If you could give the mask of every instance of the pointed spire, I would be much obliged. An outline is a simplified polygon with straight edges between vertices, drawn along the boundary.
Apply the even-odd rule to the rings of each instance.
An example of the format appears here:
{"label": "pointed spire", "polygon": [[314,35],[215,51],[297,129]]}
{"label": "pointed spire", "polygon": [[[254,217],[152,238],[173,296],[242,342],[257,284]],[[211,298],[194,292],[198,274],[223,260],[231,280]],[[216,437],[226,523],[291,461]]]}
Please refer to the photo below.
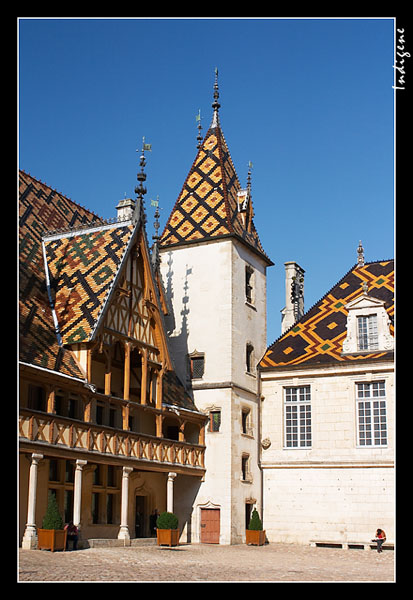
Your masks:
{"label": "pointed spire", "polygon": [[[140,159],[140,164],[141,170],[137,174],[137,179],[139,183],[135,188],[135,192],[137,195],[137,199],[136,210],[138,214],[143,213],[143,196],[146,194],[147,190],[143,184],[146,180],[146,173],[144,172],[144,168],[146,164],[144,152],[147,151],[151,151],[151,144],[145,143],[145,137],[143,137],[142,142],[142,147]],[[136,152],[140,152],[137,149]]]}
{"label": "pointed spire", "polygon": [[218,70],[219,69],[215,68],[215,73],[214,94],[214,102],[212,103],[212,107],[214,111],[214,113],[212,122],[211,127],[217,127],[219,123],[218,116],[218,111],[220,107],[220,103],[218,101],[219,96],[218,83]]}

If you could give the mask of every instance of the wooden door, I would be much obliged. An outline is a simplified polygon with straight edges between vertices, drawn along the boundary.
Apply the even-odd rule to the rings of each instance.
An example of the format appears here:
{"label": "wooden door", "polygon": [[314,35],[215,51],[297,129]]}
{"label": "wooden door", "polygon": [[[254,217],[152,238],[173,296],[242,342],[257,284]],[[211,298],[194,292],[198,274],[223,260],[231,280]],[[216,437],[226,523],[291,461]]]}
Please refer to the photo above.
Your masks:
{"label": "wooden door", "polygon": [[214,543],[219,544],[220,530],[220,509],[201,509],[201,543]]}

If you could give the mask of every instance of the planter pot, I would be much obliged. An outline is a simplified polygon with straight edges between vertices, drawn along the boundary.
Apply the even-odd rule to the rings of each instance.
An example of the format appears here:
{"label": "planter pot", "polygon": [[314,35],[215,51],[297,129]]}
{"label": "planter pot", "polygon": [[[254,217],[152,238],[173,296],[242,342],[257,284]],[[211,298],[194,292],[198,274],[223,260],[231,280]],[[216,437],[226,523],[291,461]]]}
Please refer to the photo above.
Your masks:
{"label": "planter pot", "polygon": [[160,545],[176,546],[179,542],[179,529],[157,529],[157,544]]}
{"label": "planter pot", "polygon": [[38,541],[37,545],[38,549],[48,549],[52,551],[59,550],[65,550],[66,546],[67,530],[60,530],[38,529],[37,531]]}
{"label": "planter pot", "polygon": [[265,530],[246,530],[246,544],[249,545],[264,545],[265,543],[266,536],[265,535]]}

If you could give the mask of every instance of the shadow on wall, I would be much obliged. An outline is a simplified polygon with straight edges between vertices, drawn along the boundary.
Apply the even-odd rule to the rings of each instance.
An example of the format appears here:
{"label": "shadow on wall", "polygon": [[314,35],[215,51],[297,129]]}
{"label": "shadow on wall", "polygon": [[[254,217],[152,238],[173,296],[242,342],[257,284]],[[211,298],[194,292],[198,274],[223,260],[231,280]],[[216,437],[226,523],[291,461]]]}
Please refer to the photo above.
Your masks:
{"label": "shadow on wall", "polygon": [[188,291],[189,287],[188,278],[192,273],[192,268],[186,265],[185,278],[183,290],[181,317],[181,324],[180,329],[177,323],[177,316],[174,311],[173,304],[173,300],[175,292],[173,288],[173,261],[172,252],[168,252],[168,270],[166,277],[166,294],[169,310],[169,314],[165,319],[165,324],[173,362],[177,374],[183,383],[188,393],[192,396],[188,357],[189,352],[188,347],[188,315],[190,311],[189,306],[189,298]]}
{"label": "shadow on wall", "polygon": [[187,543],[191,543],[193,538],[192,533],[192,516],[194,508],[193,504],[198,493],[201,483],[201,477],[197,477],[177,474],[174,484],[174,511],[179,520],[179,530],[184,533],[181,539],[182,542]]}

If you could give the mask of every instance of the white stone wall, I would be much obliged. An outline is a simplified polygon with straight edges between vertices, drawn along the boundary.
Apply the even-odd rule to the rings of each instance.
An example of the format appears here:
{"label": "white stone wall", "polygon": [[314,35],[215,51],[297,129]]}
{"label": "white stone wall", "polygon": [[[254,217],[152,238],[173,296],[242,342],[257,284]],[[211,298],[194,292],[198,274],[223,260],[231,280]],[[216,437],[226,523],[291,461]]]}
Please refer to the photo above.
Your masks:
{"label": "white stone wall", "polygon": [[[183,381],[189,381],[188,355],[196,351],[205,354],[205,371],[202,379],[193,381],[195,405],[206,414],[213,409],[221,409],[221,425],[219,433],[206,431],[206,474],[194,501],[191,528],[191,540],[200,540],[200,507],[220,507],[221,526],[220,544],[241,543],[245,536],[245,502],[254,499],[260,509],[261,497],[261,480],[258,464],[258,445],[257,376],[255,365],[264,353],[266,346],[266,276],[264,262],[242,244],[231,240],[220,240],[214,242],[194,244],[162,253],[161,271],[167,296],[174,312],[166,321],[172,355],[176,369]],[[253,269],[253,298],[251,303],[246,302],[245,289],[245,269],[247,265]],[[253,428],[252,434],[242,434],[242,409],[250,409],[250,418]],[[241,459],[243,454],[248,454],[252,481],[242,481]],[[253,345],[255,362],[251,373],[246,372],[246,343]]]}
{"label": "white stone wall", "polygon": [[[262,416],[262,440],[269,440],[271,445],[262,451],[262,464],[264,471],[264,523],[269,541],[307,542],[311,539],[366,541],[372,538],[377,527],[384,528],[390,540],[394,535],[394,377],[392,363],[371,363],[366,367],[357,365],[292,371],[279,375],[264,373],[262,380],[263,407]],[[388,444],[384,447],[358,447],[357,440],[356,382],[385,381],[386,395]],[[284,443],[284,387],[311,385],[312,448],[285,448]]]}

